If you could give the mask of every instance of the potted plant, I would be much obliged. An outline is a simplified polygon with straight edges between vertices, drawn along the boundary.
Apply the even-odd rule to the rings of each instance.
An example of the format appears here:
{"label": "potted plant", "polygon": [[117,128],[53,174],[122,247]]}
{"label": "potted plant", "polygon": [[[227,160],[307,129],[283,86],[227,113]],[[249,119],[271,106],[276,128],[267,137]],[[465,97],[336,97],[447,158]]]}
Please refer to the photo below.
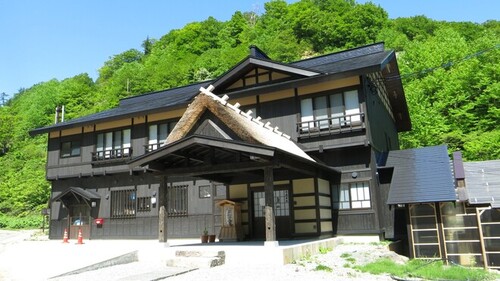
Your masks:
{"label": "potted plant", "polygon": [[215,241],[216,235],[212,234],[211,235],[210,234],[208,238],[209,242],[210,243],[214,243]]}
{"label": "potted plant", "polygon": [[208,243],[208,238],[209,238],[208,234],[208,230],[205,228],[201,237],[201,242],[204,243]]}

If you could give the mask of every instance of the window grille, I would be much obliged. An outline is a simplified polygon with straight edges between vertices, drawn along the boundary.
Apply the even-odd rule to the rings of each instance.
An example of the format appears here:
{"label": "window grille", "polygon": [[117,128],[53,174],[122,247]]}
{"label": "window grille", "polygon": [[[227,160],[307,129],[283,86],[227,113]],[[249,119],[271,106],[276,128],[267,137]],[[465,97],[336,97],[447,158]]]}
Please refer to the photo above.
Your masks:
{"label": "window grille", "polygon": [[167,211],[168,216],[172,217],[183,216],[187,216],[188,212],[188,196],[187,192],[188,188],[188,185],[172,185],[167,188],[167,205],[168,213]]}
{"label": "window grille", "polygon": [[140,212],[146,212],[151,211],[151,197],[140,197],[139,196],[137,204],[138,203],[137,211]]}
{"label": "window grille", "polygon": [[132,189],[133,190],[119,190],[111,192],[111,218],[135,218],[136,214],[136,203],[137,205],[136,191]]}

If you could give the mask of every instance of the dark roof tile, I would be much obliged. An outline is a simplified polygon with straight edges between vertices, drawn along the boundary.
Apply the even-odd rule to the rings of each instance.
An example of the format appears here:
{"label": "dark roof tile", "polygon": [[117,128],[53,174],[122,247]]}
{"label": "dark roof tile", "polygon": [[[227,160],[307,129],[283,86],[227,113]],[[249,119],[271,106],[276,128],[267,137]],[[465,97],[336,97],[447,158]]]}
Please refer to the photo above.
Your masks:
{"label": "dark roof tile", "polygon": [[416,203],[456,201],[455,185],[451,170],[451,166],[447,151],[447,147],[443,145],[437,146],[395,151],[390,151],[387,161],[386,166],[394,168],[387,204],[397,204]]}

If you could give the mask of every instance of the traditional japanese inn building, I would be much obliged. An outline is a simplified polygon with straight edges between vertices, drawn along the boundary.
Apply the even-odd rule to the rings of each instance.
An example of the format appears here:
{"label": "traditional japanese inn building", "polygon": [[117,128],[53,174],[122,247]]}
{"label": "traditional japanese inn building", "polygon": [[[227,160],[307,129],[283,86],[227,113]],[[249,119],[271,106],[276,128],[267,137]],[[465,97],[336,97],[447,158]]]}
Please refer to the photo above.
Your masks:
{"label": "traditional japanese inn building", "polygon": [[411,124],[394,50],[385,50],[383,42],[289,63],[274,61],[254,45],[250,49],[250,55],[221,76],[213,80],[122,99],[116,108],[30,131],[32,135],[48,134],[47,178],[52,184],[50,207],[50,239],[61,239],[66,228],[73,238],[81,228],[85,238],[96,239],[126,238],[156,239],[161,235],[159,210],[164,205],[166,213],[166,231],[168,237],[199,237],[204,230],[218,235],[223,222],[218,201],[236,202],[241,215],[242,239],[274,241],[284,239],[326,237],[338,235],[370,235],[385,239],[396,239],[407,235],[394,228],[398,208],[391,208],[386,204],[389,193],[391,177],[380,180],[377,168],[386,164],[388,152],[399,149],[398,133],[410,130]]}

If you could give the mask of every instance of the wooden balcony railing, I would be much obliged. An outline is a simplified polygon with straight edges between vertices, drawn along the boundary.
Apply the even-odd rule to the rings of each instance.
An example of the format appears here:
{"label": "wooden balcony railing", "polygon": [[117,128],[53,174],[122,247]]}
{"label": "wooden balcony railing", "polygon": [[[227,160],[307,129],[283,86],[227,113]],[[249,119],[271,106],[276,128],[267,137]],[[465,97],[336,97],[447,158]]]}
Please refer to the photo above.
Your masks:
{"label": "wooden balcony railing", "polygon": [[364,113],[358,113],[354,114],[351,114],[307,121],[302,121],[297,123],[297,130],[299,137],[304,138],[321,136],[337,134],[347,133],[364,129],[365,127]]}
{"label": "wooden balcony railing", "polygon": [[95,162],[114,160],[122,160],[129,159],[132,155],[132,148],[122,148],[118,149],[113,149],[109,150],[99,151],[92,152],[92,161]]}
{"label": "wooden balcony railing", "polygon": [[160,143],[155,143],[144,145],[145,149],[145,152],[148,153],[158,149],[159,148],[165,145],[163,142],[158,142]]}

